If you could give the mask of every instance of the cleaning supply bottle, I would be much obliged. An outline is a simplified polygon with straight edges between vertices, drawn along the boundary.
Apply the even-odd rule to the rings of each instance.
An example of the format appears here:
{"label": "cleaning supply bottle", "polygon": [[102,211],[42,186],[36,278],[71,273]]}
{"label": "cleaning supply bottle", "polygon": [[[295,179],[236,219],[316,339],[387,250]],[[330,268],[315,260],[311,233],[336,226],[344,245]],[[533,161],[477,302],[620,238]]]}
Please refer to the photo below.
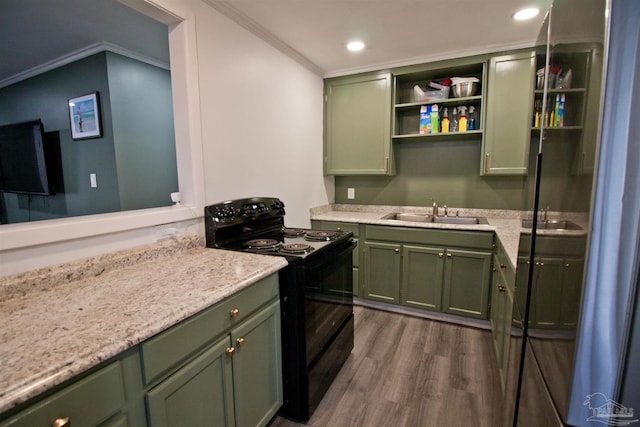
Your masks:
{"label": "cleaning supply bottle", "polygon": [[441,123],[441,132],[444,133],[449,133],[450,129],[450,122],[448,116],[448,109],[444,107],[443,117]]}
{"label": "cleaning supply bottle", "polygon": [[455,106],[453,109],[452,115],[452,119],[450,127],[451,132],[458,132],[458,114],[457,109]]}
{"label": "cleaning supply bottle", "polygon": [[466,132],[467,130],[467,120],[466,111],[467,107],[463,106],[457,107],[460,112],[460,117],[458,121],[458,131],[461,132]]}
{"label": "cleaning supply bottle", "polygon": [[476,130],[476,117],[475,106],[470,106],[469,109],[469,114],[467,120],[467,130],[471,131],[472,130]]}
{"label": "cleaning supply bottle", "polygon": [[431,107],[430,117],[431,121],[431,129],[430,133],[435,134],[439,133],[439,113],[437,104],[433,104]]}

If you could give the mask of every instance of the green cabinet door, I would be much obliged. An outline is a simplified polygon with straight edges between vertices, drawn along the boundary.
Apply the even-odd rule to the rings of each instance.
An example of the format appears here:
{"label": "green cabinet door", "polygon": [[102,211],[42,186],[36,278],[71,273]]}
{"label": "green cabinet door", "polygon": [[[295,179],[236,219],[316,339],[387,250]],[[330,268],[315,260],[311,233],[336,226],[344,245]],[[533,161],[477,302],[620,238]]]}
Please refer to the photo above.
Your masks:
{"label": "green cabinet door", "polygon": [[531,295],[530,324],[532,328],[541,329],[558,329],[560,322],[562,290],[563,262],[563,258],[547,257],[536,258]]}
{"label": "green cabinet door", "polygon": [[563,267],[562,280],[561,314],[560,321],[561,329],[576,329],[579,315],[579,310],[581,301],[583,278],[584,260],[581,258],[565,258]]}
{"label": "green cabinet door", "polygon": [[446,253],[443,303],[443,311],[447,313],[482,319],[487,319],[488,309],[489,290],[491,277],[491,259],[492,255],[490,252],[454,249],[447,249]]}
{"label": "green cabinet door", "polygon": [[393,174],[391,142],[391,101],[392,84],[391,73],[379,73],[360,76],[332,79],[325,82],[325,148],[324,170],[326,175],[388,175]]}
{"label": "green cabinet door", "polygon": [[483,146],[483,155],[481,161],[481,175],[527,175],[528,160],[532,119],[532,109],[535,74],[535,52],[524,52],[515,54],[490,58],[488,78],[487,110]]}
{"label": "green cabinet door", "polygon": [[444,249],[409,245],[404,245],[402,249],[402,269],[401,304],[412,307],[431,310],[440,311],[442,306],[442,285],[444,273]]}
{"label": "green cabinet door", "polygon": [[513,304],[513,296],[511,292],[512,287],[508,282],[503,269],[496,266],[500,265],[497,257],[494,257],[494,262],[492,279],[491,300],[490,321],[494,343],[494,347],[501,380],[503,394],[505,390],[507,370],[507,365],[509,357],[510,333],[511,328]]}
{"label": "green cabinet door", "polygon": [[400,252],[401,248],[401,244],[372,242],[367,241],[365,244],[365,298],[382,302],[399,304],[401,256]]}
{"label": "green cabinet door", "polygon": [[234,416],[232,365],[231,356],[226,352],[231,348],[230,339],[226,336],[185,366],[147,393],[147,403],[150,427],[166,427],[189,426],[233,427],[235,423]]}
{"label": "green cabinet door", "polygon": [[280,328],[280,306],[278,300],[261,311],[237,328],[231,331],[231,338],[235,351],[232,358],[233,364],[233,378],[236,427],[246,427],[265,426],[276,413],[282,404],[282,398]]}

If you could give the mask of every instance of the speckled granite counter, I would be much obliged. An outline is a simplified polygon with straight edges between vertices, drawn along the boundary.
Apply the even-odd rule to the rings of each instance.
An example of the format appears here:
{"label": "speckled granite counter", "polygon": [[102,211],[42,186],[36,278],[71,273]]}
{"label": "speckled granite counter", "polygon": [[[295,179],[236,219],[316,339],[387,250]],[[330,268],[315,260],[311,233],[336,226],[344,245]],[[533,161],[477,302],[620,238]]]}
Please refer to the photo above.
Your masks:
{"label": "speckled granite counter", "polygon": [[287,264],[283,258],[204,248],[203,243],[194,238],[178,242],[170,241],[0,279],[0,413],[9,409],[133,346],[277,271]]}
{"label": "speckled granite counter", "polygon": [[[515,270],[521,233],[530,234],[530,230],[521,228],[521,219],[525,218],[528,212],[509,210],[481,209],[473,209],[449,207],[449,216],[478,217],[485,217],[488,221],[488,225],[476,224],[478,225],[448,224],[424,222],[417,222],[382,219],[384,215],[393,212],[402,212],[424,214],[430,214],[432,209],[424,207],[342,204],[331,204],[310,209],[310,216],[312,220],[319,220],[410,227],[462,230],[495,232],[508,257],[511,264],[511,268]],[[579,231],[566,231],[540,230],[538,235],[558,235],[565,236],[586,234],[586,220],[584,215],[555,212],[549,212],[549,219],[562,217],[576,222],[584,228]]]}

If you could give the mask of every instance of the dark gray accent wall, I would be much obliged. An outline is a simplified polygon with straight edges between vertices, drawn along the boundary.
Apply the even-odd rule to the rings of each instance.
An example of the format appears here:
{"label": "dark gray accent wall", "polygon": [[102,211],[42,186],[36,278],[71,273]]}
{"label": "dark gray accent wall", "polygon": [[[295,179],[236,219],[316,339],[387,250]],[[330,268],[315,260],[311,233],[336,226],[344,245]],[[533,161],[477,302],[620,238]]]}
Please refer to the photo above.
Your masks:
{"label": "dark gray accent wall", "polygon": [[121,210],[129,210],[171,205],[170,193],[178,191],[177,169],[170,75],[169,71],[122,56],[108,52],[107,60],[110,95],[112,110],[115,153],[119,186],[120,204]]}
{"label": "dark gray accent wall", "polygon": [[[0,88],[0,125],[41,118],[46,132],[59,130],[64,181],[64,193],[53,196],[34,196],[0,192],[0,221],[13,223],[172,205],[170,193],[178,190],[170,74],[167,70],[109,52],[102,52],[4,88]],[[71,141],[67,99],[99,91],[103,132],[103,137],[77,141]],[[97,188],[90,188],[90,176],[94,172],[97,178]]]}
{"label": "dark gray accent wall", "polygon": [[[108,81],[105,53],[100,53],[0,89],[0,125],[41,118],[46,132],[59,130],[64,181],[64,193],[53,196],[32,196],[1,192],[6,209],[6,221],[12,223],[116,211],[120,210],[115,162]],[[102,115],[103,137],[79,141],[71,141],[68,111],[68,99],[99,91]],[[91,189],[89,176],[90,172],[97,175],[98,187]]]}

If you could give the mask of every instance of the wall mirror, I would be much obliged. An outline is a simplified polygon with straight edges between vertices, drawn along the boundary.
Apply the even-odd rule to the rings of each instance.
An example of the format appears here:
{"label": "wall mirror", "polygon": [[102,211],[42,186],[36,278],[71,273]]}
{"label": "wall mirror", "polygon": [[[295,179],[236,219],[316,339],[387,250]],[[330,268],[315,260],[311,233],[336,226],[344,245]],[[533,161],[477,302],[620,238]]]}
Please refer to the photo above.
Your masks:
{"label": "wall mirror", "polygon": [[[0,154],[3,158],[3,179],[7,184],[0,193],[0,224],[12,224],[169,206],[173,203],[170,194],[178,191],[178,183],[167,26],[117,1],[84,1],[81,8],[75,0],[63,0],[54,3],[26,0],[19,2],[10,2],[3,6],[3,15],[10,17],[2,29],[3,52],[10,53],[0,68],[0,126],[38,120],[42,123],[42,145],[59,147],[59,151],[47,157],[50,194],[41,194],[11,185],[11,169],[38,175],[38,164],[25,159],[17,160],[8,143],[0,141]],[[99,94],[101,137],[78,140],[71,137],[68,99],[94,93]],[[23,31],[31,26],[39,31]],[[14,169],[10,163],[19,163]]]}

